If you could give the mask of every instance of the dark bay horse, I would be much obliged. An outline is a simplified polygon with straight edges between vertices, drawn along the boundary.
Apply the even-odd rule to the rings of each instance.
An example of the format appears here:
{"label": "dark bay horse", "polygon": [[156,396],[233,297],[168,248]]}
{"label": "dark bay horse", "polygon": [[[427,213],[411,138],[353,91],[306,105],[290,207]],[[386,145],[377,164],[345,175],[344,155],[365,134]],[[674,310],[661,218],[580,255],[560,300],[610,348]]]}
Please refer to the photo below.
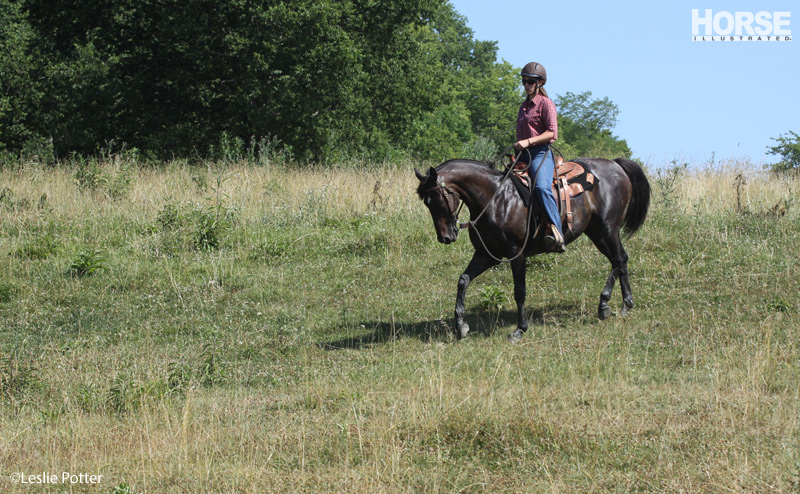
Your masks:
{"label": "dark bay horse", "polygon": [[[542,232],[526,242],[528,227],[528,211],[510,179],[503,180],[504,174],[485,163],[466,160],[451,160],[429,170],[426,175],[414,170],[420,182],[417,192],[430,211],[439,242],[449,244],[457,239],[459,229],[457,213],[462,200],[469,210],[472,224],[468,231],[475,250],[473,257],[458,282],[455,312],[457,338],[464,338],[470,329],[464,319],[464,301],[466,289],[472,280],[504,258],[509,259],[514,281],[514,294],[518,315],[518,326],[509,339],[517,342],[527,329],[525,306],[526,288],[526,257],[545,252]],[[650,185],[642,169],[636,162],[623,158],[612,160],[596,158],[581,158],[580,163],[598,179],[594,187],[572,198],[573,230],[563,232],[567,245],[585,232],[599,251],[609,259],[612,269],[600,297],[598,312],[599,319],[606,319],[612,312],[608,304],[616,278],[620,279],[625,315],[634,306],[627,269],[628,256],[621,243],[620,230],[629,236],[640,228],[647,215],[650,199]],[[531,235],[536,224],[530,224]]]}

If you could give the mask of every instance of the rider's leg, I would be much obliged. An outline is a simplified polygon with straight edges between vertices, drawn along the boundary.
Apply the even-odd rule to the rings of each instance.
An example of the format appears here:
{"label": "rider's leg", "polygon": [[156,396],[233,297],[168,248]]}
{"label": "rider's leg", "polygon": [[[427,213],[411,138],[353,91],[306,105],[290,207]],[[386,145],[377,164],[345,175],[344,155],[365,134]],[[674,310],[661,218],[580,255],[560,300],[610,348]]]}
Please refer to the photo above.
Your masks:
{"label": "rider's leg", "polygon": [[552,190],[552,184],[554,168],[554,163],[552,154],[547,146],[538,146],[530,149],[532,156],[529,173],[531,177],[535,176],[534,195],[544,211],[547,220],[552,226],[551,234],[545,235],[545,243],[549,250],[559,252],[564,252],[564,240],[561,221],[556,200]]}

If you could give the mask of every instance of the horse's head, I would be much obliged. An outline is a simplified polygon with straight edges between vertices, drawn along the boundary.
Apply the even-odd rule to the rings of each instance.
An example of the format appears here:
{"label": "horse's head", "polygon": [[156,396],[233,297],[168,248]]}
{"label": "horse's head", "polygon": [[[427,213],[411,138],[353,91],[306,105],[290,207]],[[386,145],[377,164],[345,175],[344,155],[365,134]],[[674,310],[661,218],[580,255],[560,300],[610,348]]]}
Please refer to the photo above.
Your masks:
{"label": "horse's head", "polygon": [[418,194],[430,211],[439,243],[449,244],[455,241],[458,235],[457,213],[460,202],[460,198],[454,190],[447,186],[432,166],[426,176],[415,169],[415,173],[420,182],[417,190]]}

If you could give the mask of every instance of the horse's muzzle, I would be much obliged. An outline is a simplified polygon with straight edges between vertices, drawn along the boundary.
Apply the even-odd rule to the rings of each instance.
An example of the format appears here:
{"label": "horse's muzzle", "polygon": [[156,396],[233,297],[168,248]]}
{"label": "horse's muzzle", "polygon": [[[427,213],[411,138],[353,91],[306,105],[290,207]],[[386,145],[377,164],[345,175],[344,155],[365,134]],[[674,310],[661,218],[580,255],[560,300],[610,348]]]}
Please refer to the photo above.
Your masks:
{"label": "horse's muzzle", "polygon": [[452,243],[456,241],[458,234],[458,229],[451,227],[449,233],[445,235],[438,235],[437,238],[439,242],[447,245]]}

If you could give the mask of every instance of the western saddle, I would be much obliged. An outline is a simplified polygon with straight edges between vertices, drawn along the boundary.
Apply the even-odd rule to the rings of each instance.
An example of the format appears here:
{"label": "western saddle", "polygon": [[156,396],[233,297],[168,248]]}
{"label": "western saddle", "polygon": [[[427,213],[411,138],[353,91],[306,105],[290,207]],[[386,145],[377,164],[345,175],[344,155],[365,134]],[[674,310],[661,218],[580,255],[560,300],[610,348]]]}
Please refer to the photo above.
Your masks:
{"label": "western saddle", "polygon": [[[571,231],[573,222],[573,215],[571,205],[571,199],[587,190],[592,190],[597,180],[595,176],[587,170],[585,166],[577,160],[565,162],[561,156],[556,156],[555,160],[554,175],[552,185],[554,195],[557,199],[558,206],[563,224]],[[518,189],[522,190],[519,185],[521,183],[525,189],[530,190],[529,166],[523,162],[515,163],[512,177],[516,178]]]}

